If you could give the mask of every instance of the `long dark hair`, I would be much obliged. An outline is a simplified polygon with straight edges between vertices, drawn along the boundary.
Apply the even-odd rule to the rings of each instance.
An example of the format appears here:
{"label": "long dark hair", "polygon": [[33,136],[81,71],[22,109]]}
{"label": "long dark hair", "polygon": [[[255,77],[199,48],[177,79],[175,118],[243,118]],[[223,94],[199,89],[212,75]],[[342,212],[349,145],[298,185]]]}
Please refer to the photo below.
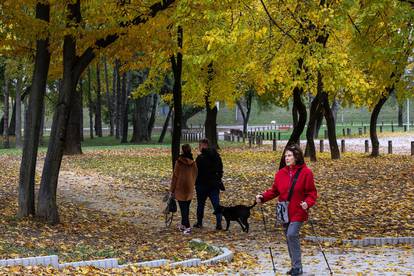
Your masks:
{"label": "long dark hair", "polygon": [[188,144],[183,144],[181,148],[182,149],[182,153],[181,156],[188,158],[192,160],[193,160],[193,156],[191,150],[191,146]]}
{"label": "long dark hair", "polygon": [[288,146],[287,146],[283,154],[283,157],[286,151],[291,151],[293,154],[295,159],[295,163],[298,165],[301,165],[305,163],[304,159],[304,155],[302,150],[299,145],[295,144],[293,144]]}

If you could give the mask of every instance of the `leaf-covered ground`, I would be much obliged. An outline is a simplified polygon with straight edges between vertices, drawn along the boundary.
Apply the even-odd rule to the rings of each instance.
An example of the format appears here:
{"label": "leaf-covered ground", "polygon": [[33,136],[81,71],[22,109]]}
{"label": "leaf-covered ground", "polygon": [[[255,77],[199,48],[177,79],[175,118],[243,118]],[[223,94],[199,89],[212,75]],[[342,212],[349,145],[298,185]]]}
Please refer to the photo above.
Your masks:
{"label": "leaf-covered ground", "polygon": [[[0,237],[0,258],[53,254],[58,254],[61,261],[72,261],[113,257],[119,258],[123,262],[132,262],[162,258],[180,260],[197,256],[204,259],[213,256],[211,252],[190,248],[189,241],[193,238],[200,238],[212,244],[227,246],[236,252],[235,261],[228,265],[187,269],[186,272],[201,272],[235,271],[257,266],[257,261],[254,252],[261,250],[270,241],[277,246],[285,247],[279,228],[271,227],[272,237],[268,237],[264,232],[260,208],[254,208],[251,218],[251,232],[247,234],[240,232],[240,226],[233,223],[229,232],[217,232],[213,230],[214,221],[210,204],[206,208],[206,228],[196,231],[190,236],[184,236],[176,230],[177,218],[170,229],[165,229],[161,212],[163,205],[161,199],[168,187],[171,174],[168,148],[137,148],[133,149],[99,150],[88,151],[82,156],[65,157],[58,186],[59,208],[62,223],[54,227],[45,226],[39,222],[16,219],[17,198],[18,156],[0,156],[3,171],[0,177],[0,232],[5,234]],[[412,236],[414,231],[414,159],[409,156],[385,156],[375,159],[356,154],[347,153],[341,160],[330,160],[328,155],[322,155],[318,162],[308,164],[314,172],[320,198],[317,205],[311,212],[318,234],[344,239],[380,236]],[[221,196],[224,205],[244,204],[251,205],[255,195],[271,185],[280,154],[272,152],[266,147],[260,149],[232,148],[221,150],[225,171],[224,181],[227,189]],[[269,225],[273,225],[274,203],[263,205]],[[67,270],[68,274],[107,273],[99,270],[79,270]],[[124,273],[146,273],[144,268],[130,267]],[[304,254],[309,254],[317,248],[312,244],[306,244]],[[196,201],[191,204],[192,211],[190,219],[194,223]],[[180,269],[158,271],[166,274],[179,273]],[[313,235],[307,224],[304,228],[304,235]]]}

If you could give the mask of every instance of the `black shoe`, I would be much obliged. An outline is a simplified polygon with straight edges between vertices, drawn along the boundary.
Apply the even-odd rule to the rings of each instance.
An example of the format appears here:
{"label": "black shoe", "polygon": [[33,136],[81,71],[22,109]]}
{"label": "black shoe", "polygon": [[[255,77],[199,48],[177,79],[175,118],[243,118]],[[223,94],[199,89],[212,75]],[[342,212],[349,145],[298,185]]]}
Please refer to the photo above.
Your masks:
{"label": "black shoe", "polygon": [[197,223],[193,225],[193,228],[202,228],[202,224],[201,223]]}
{"label": "black shoe", "polygon": [[303,273],[303,272],[302,268],[292,268],[291,270],[291,274],[289,275],[295,276],[302,275]]}
{"label": "black shoe", "polygon": [[223,230],[222,225],[217,225],[216,228],[216,230]]}
{"label": "black shoe", "polygon": [[286,272],[287,275],[291,275],[292,273],[293,268],[290,269],[290,270]]}

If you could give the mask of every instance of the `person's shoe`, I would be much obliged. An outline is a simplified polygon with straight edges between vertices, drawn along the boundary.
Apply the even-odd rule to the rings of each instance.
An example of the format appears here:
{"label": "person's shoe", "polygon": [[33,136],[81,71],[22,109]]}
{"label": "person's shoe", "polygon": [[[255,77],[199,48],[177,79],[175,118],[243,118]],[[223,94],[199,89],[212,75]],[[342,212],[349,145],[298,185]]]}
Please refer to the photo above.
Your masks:
{"label": "person's shoe", "polygon": [[188,235],[191,234],[191,228],[185,228],[185,230],[183,232],[184,235]]}
{"label": "person's shoe", "polygon": [[222,225],[217,225],[216,228],[216,230],[220,231],[218,230],[223,230]]}
{"label": "person's shoe", "polygon": [[290,269],[290,270],[286,272],[286,275],[291,275],[292,273],[293,268]]}
{"label": "person's shoe", "polygon": [[203,227],[201,223],[197,223],[193,225],[193,228],[202,228]]}
{"label": "person's shoe", "polygon": [[302,268],[292,268],[291,270],[291,274],[289,275],[295,276],[302,275],[303,273],[303,272]]}

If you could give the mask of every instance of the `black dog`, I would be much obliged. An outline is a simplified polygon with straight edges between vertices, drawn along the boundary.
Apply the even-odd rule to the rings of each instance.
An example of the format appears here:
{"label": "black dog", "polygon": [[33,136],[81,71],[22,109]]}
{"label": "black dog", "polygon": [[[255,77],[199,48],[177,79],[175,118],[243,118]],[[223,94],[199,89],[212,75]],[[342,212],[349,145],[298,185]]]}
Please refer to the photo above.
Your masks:
{"label": "black dog", "polygon": [[220,206],[220,210],[226,221],[226,231],[228,230],[230,225],[230,221],[237,221],[240,225],[245,233],[249,231],[249,226],[248,219],[250,216],[250,209],[252,208],[256,205],[256,201],[252,206],[236,205],[238,206],[228,207]]}

